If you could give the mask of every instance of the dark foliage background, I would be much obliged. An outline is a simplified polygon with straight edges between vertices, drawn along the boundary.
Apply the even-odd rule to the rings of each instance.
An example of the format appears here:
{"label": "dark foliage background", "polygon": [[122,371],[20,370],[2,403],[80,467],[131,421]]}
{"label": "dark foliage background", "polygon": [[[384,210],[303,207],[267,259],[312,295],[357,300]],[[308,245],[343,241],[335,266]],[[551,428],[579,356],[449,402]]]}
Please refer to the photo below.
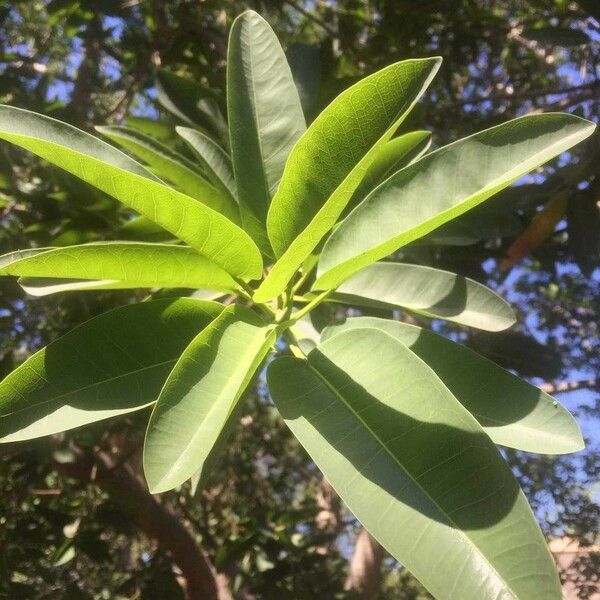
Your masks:
{"label": "dark foliage background", "polygon": [[[227,31],[235,15],[251,7],[267,18],[287,48],[309,120],[340,91],[364,75],[399,59],[439,54],[445,62],[426,99],[415,111],[409,126],[433,130],[437,146],[523,113],[564,109],[599,122],[600,82],[600,5],[594,0],[345,0],[335,1],[135,0],[16,0],[0,5],[0,102],[46,113],[92,131],[94,124],[125,123],[151,129],[170,145],[177,118],[164,106],[175,99],[186,112],[184,83],[164,75],[162,68],[208,87],[223,101]],[[216,577],[221,598],[427,598],[419,584],[388,558],[369,542],[275,415],[260,384],[245,406],[239,427],[209,487],[194,494],[189,486],[154,499],[139,485],[139,454],[146,415],[140,414],[26,444],[0,446],[0,598],[196,598],[194,577]],[[588,439],[588,449],[578,455],[555,458],[506,452],[549,538],[574,538],[581,548],[597,546],[599,465],[597,454],[599,370],[598,334],[600,231],[600,142],[597,138],[529,177],[461,221],[462,245],[409,247],[404,257],[455,271],[494,286],[515,304],[520,316],[518,327],[504,334],[481,335],[436,323],[432,325],[557,395],[577,414]],[[5,143],[0,146],[0,251],[125,237],[128,213],[109,198]],[[32,352],[87,318],[133,299],[130,293],[77,292],[35,299],[26,296],[13,280],[0,279],[0,377]],[[585,551],[564,574],[582,599],[597,593],[598,554]],[[360,593],[353,578],[361,566],[367,574]],[[340,316],[322,310],[322,323]]]}

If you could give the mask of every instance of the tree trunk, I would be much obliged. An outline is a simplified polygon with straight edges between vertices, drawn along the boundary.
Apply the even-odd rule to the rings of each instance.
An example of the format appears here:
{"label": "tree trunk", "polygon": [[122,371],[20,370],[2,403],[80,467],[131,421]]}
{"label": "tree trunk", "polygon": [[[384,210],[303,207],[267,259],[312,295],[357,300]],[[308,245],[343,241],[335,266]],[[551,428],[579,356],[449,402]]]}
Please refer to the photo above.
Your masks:
{"label": "tree trunk", "polygon": [[353,555],[351,559],[344,588],[349,591],[356,591],[360,600],[374,600],[377,596],[379,592],[381,584],[381,565],[384,553],[382,546],[370,535],[366,529],[362,528],[357,537]]}

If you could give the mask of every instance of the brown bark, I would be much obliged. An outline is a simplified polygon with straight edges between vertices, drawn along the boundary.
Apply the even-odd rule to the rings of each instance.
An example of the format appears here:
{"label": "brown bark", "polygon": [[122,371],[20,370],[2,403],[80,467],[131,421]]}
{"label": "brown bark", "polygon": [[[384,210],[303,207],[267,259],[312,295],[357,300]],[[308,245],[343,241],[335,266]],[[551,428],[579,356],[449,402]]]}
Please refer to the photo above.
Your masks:
{"label": "brown bark", "polygon": [[358,597],[362,600],[374,600],[377,596],[379,592],[381,584],[381,566],[384,554],[382,546],[364,528],[359,531],[356,542],[353,555],[351,559],[344,587],[345,590],[358,592]]}
{"label": "brown bark", "polygon": [[184,588],[187,600],[232,600],[226,580],[218,577],[205,553],[185,526],[164,506],[148,492],[129,465],[116,462],[105,452],[97,452],[93,455],[86,454],[78,448],[73,448],[76,458],[75,462],[57,465],[57,470],[69,476],[85,481],[92,481],[113,495],[121,498],[125,504],[131,507],[135,523],[146,535],[156,540],[161,547],[170,554],[174,563],[179,569],[185,582]]}
{"label": "brown bark", "polygon": [[103,29],[100,14],[96,14],[92,19],[87,26],[85,34],[85,40],[82,58],[76,76],[71,101],[71,105],[75,118],[79,124],[83,124],[87,122],[92,102],[92,95],[98,76],[101,58],[101,47],[103,39]]}

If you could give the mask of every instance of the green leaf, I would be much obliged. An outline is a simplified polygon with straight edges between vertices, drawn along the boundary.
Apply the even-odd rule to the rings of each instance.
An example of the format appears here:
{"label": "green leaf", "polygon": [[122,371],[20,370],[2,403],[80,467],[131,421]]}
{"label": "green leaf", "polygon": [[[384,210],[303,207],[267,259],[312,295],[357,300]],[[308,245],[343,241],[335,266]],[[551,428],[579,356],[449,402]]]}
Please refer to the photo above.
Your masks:
{"label": "green leaf", "polygon": [[303,43],[294,43],[287,48],[286,57],[289,64],[300,99],[304,114],[310,114],[318,103],[321,80],[321,50],[318,46],[314,46]]}
{"label": "green leaf", "polygon": [[0,382],[0,442],[19,441],[56,433],[103,419],[140,409],[155,401],[165,380],[181,353],[198,332],[211,322],[222,311],[222,305],[212,302],[182,298],[158,300],[125,306],[100,315],[84,323],[38,352]]}
{"label": "green leaf", "polygon": [[307,360],[287,357],[276,359],[267,370],[270,393],[285,421],[353,513],[370,532],[395,558],[408,568],[438,600],[462,598],[494,599],[560,600],[561,592],[555,565],[526,500],[507,465],[478,423],[445,387],[432,370],[404,345],[383,331],[355,328],[332,337],[310,353]]}
{"label": "green leaf", "polygon": [[148,136],[165,144],[171,144],[175,138],[173,131],[172,124],[165,121],[160,121],[146,117],[137,117],[131,115],[125,118],[124,122],[127,127],[134,129]]}
{"label": "green leaf", "polygon": [[127,221],[118,228],[116,232],[116,237],[122,240],[126,240],[150,242],[169,242],[175,240],[174,236],[148,218],[143,216],[137,216]]}
{"label": "green leaf", "polygon": [[[192,248],[167,244],[161,244],[126,242],[98,242],[82,245],[51,249],[10,263],[0,268],[0,275],[9,275],[39,278],[61,278],[85,280],[104,280],[104,290],[110,286],[107,280],[113,280],[116,288],[161,287],[204,288],[227,291],[234,290],[238,287],[230,275],[214,263],[207,259]],[[4,257],[0,257],[1,264]]]}
{"label": "green leaf", "polygon": [[21,146],[89,183],[146,216],[194,248],[233,275],[242,278],[259,278],[262,271],[262,260],[258,248],[244,231],[225,217],[192,198],[149,178],[143,167],[112,146],[71,126],[35,113],[6,106],[0,106],[0,138]]}
{"label": "green leaf", "polygon": [[126,149],[149,165],[155,174],[174,185],[177,189],[199,201],[225,216],[235,223],[239,223],[239,212],[235,200],[228,194],[210,183],[202,174],[198,166],[184,156],[165,146],[145,135],[127,127],[115,126],[97,126],[96,130]]}
{"label": "green leaf", "polygon": [[271,244],[279,260],[256,293],[256,301],[267,301],[281,292],[303,262],[337,221],[382,145],[388,141],[424,91],[442,63],[440,58],[404,61],[394,64],[368,77],[341,93],[314,121],[292,150],[279,187],[268,212],[267,227]]}
{"label": "green leaf", "polygon": [[333,288],[363,267],[392,253],[400,247],[420,238],[476,206],[525,174],[586,138],[595,130],[595,124],[572,115],[551,113],[521,117],[453,143],[425,156],[415,163],[398,172],[379,186],[351,212],[326,242],[319,262],[317,288]]}
{"label": "green leaf", "polygon": [[222,189],[228,192],[232,199],[237,199],[237,194],[233,169],[230,158],[223,148],[212,139],[196,129],[177,126],[176,131],[189,145],[200,160],[209,178],[217,185],[221,186]]}
{"label": "green leaf", "polygon": [[148,484],[153,493],[165,491],[181,484],[203,467],[242,394],[275,341],[275,327],[266,324],[251,310],[242,306],[230,306],[212,323],[197,336],[183,353],[164,386],[149,422],[144,448],[144,470]]}
{"label": "green leaf", "polygon": [[348,205],[349,208],[353,208],[371,191],[379,184],[395,172],[418,160],[429,148],[431,144],[431,133],[427,131],[414,131],[395,138],[379,147],[370,166]]}
{"label": "green leaf", "polygon": [[514,325],[516,318],[512,309],[506,301],[487,287],[471,279],[446,271],[424,266],[389,262],[382,262],[370,265],[347,280],[338,288],[334,297],[342,302],[377,308],[392,308],[401,307],[418,313],[430,318],[438,318],[468,326],[490,331],[501,331]]}
{"label": "green leaf", "polygon": [[446,386],[470,413],[475,417],[492,440],[498,444],[530,452],[549,454],[563,454],[579,451],[585,447],[578,425],[572,415],[551,396],[466,347],[425,329],[399,322],[371,317],[350,318],[343,324],[327,327],[322,334],[322,341],[353,328],[375,328],[386,332],[408,347],[434,370]]}
{"label": "green leaf", "polygon": [[199,125],[212,131],[223,138],[227,135],[227,124],[220,110],[218,102],[218,96],[214,91],[199,83],[163,69],[158,69],[156,76],[156,87],[158,101],[164,108],[189,125]]}
{"label": "green leaf", "polygon": [[34,256],[49,250],[54,249],[50,247],[44,247],[42,248],[34,248],[19,250],[14,251],[0,256],[0,269],[8,268],[12,264],[23,259]]}
{"label": "green leaf", "polygon": [[36,277],[20,277],[17,282],[25,292],[33,296],[40,297],[64,292],[97,290],[108,289],[114,290],[119,289],[130,289],[132,286],[128,283],[115,280],[91,280],[70,278]]}
{"label": "green leaf", "polygon": [[250,219],[242,212],[243,225],[255,240],[258,225],[263,231],[269,205],[281,178],[289,153],[306,128],[300,100],[284,53],[276,36],[267,22],[254,11],[246,11],[235,20],[230,31],[227,65],[227,90],[230,142],[239,202],[256,218]]}

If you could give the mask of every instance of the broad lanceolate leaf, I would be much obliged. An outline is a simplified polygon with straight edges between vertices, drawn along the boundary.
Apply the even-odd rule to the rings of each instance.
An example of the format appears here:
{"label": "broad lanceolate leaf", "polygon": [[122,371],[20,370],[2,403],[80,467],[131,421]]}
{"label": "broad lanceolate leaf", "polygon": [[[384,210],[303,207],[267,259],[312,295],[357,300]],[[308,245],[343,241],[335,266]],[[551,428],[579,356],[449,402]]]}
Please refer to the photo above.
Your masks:
{"label": "broad lanceolate leaf", "polygon": [[214,91],[197,82],[175,74],[163,69],[159,69],[156,78],[156,85],[158,100],[161,105],[178,118],[190,125],[199,125],[212,131],[225,139],[227,131],[227,124],[220,110],[217,100],[218,96]]}
{"label": "broad lanceolate leaf", "polygon": [[250,211],[256,218],[249,221],[242,212],[245,227],[256,240],[255,231],[257,224],[264,230],[268,207],[280,181],[287,158],[293,146],[305,130],[306,126],[298,93],[287,60],[276,36],[266,21],[254,11],[246,11],[235,20],[231,29],[228,48],[227,87],[230,142],[238,196],[241,205]]}
{"label": "broad lanceolate leaf", "polygon": [[194,151],[201,162],[207,175],[215,185],[219,185],[223,190],[228,192],[233,199],[237,199],[237,194],[234,175],[230,157],[221,146],[205,134],[195,129],[184,127],[176,127],[177,132],[190,146]]}
{"label": "broad lanceolate leaf", "polygon": [[474,207],[504,188],[523,175],[588,137],[596,129],[593,123],[568,114],[541,114],[522,117],[455,142],[423,157],[412,165],[398,172],[379,186],[351,212],[326,242],[319,264],[317,286],[321,288],[334,287],[364,266],[388,255],[400,247],[423,236]]}
{"label": "broad lanceolate leaf", "polygon": [[500,331],[511,327],[516,320],[513,310],[507,302],[487,287],[471,279],[438,269],[417,265],[384,262],[370,265],[346,280],[337,290],[335,298],[353,304],[387,308],[402,307],[432,318],[440,318],[460,324],[490,331]]}
{"label": "broad lanceolate leaf", "polygon": [[374,537],[418,578],[438,600],[470,599],[560,600],[560,586],[554,563],[526,500],[507,465],[478,423],[447,389],[432,370],[404,345],[384,332],[372,329],[356,329],[335,335],[310,353],[307,360],[287,357],[277,359],[269,366],[268,381],[270,392],[285,421],[347,505]]}
{"label": "broad lanceolate leaf", "polygon": [[295,146],[288,160],[281,183],[268,214],[267,227],[272,246],[279,259],[256,295],[257,301],[266,301],[282,291],[302,263],[336,222],[374,159],[379,148],[388,141],[426,88],[440,66],[441,58],[402,61],[394,64],[366,78],[342,93],[318,116]]}
{"label": "broad lanceolate leaf", "polygon": [[580,430],[575,420],[568,411],[549,395],[466,347],[425,329],[395,321],[371,317],[350,318],[344,323],[326,328],[321,335],[323,341],[344,331],[355,328],[375,328],[386,332],[408,347],[432,368],[451,392],[478,421],[493,441],[498,444],[530,452],[549,454],[564,454],[581,450],[584,446]]}
{"label": "broad lanceolate leaf", "polygon": [[120,307],[91,319],[36,353],[0,383],[0,442],[20,441],[51,434],[110,417],[137,410],[155,401],[166,378],[184,349],[199,331],[208,325],[222,310],[222,305],[212,302],[184,298],[159,300]]}
{"label": "broad lanceolate leaf", "polygon": [[236,203],[230,196],[212,184],[203,176],[199,167],[182,155],[156,141],[152,138],[130,128],[119,126],[97,126],[96,130],[123,147],[141,159],[151,167],[153,172],[163,179],[168,181],[184,193],[200,201],[216,211],[226,216],[233,222],[239,222],[239,213]]}
{"label": "broad lanceolate leaf", "polygon": [[206,288],[225,291],[237,289],[237,285],[228,273],[192,248],[167,244],[160,244],[125,242],[100,242],[52,249],[18,260],[13,261],[0,269],[0,275],[9,275],[40,278],[58,278],[90,280],[104,280],[103,289],[110,287],[107,280],[113,280],[116,288],[167,287]]}
{"label": "broad lanceolate leaf", "polygon": [[235,276],[242,278],[258,278],[262,270],[262,259],[256,245],[244,231],[225,217],[194,199],[150,178],[143,167],[112,146],[71,126],[35,113],[6,106],[0,106],[0,139],[5,139],[26,149],[73,174],[119,200],[160,225]]}
{"label": "broad lanceolate leaf", "polygon": [[149,487],[154,492],[166,491],[182,483],[202,468],[241,396],[275,340],[275,327],[266,324],[252,311],[242,306],[231,306],[195,338],[183,354],[166,382],[149,422],[144,449],[144,470]]}

